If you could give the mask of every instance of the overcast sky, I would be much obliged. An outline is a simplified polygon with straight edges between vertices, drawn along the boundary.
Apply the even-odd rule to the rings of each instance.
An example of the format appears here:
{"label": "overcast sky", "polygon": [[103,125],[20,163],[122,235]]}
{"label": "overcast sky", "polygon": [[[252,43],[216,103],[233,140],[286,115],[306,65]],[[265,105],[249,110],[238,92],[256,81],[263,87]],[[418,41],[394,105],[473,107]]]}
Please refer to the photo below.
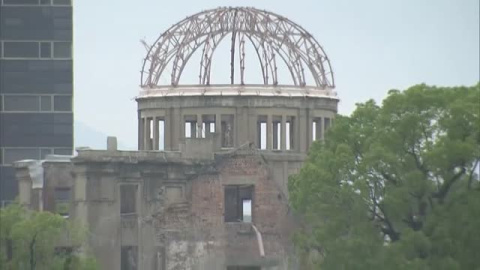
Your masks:
{"label": "overcast sky", "polygon": [[[341,100],[339,110],[340,114],[351,114],[357,102],[363,102],[371,98],[381,101],[390,89],[404,89],[412,85],[420,83],[449,86],[475,84],[479,79],[479,0],[304,0],[172,0],[78,0],[74,2],[75,102],[75,119],[105,134],[116,136],[122,144],[135,149],[137,141],[137,113],[134,98],[139,90],[141,64],[146,52],[139,40],[144,39],[150,44],[173,24],[194,13],[220,6],[250,6],[271,11],[284,16],[301,25],[315,37],[323,47],[331,61],[335,74],[336,90]],[[228,60],[229,54],[217,56]]]}

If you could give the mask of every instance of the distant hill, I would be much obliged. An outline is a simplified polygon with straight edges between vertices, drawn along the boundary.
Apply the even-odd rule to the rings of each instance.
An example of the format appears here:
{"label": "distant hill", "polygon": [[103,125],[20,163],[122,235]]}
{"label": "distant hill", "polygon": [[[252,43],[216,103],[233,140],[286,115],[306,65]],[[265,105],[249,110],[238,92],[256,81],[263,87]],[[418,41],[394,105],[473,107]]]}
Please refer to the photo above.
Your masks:
{"label": "distant hill", "polygon": [[[102,150],[106,149],[107,135],[89,126],[83,122],[79,121],[74,121],[74,133],[75,131],[74,141],[75,147],[89,147],[93,149],[97,149]],[[129,149],[132,147],[127,147],[120,142],[118,142],[118,149]]]}

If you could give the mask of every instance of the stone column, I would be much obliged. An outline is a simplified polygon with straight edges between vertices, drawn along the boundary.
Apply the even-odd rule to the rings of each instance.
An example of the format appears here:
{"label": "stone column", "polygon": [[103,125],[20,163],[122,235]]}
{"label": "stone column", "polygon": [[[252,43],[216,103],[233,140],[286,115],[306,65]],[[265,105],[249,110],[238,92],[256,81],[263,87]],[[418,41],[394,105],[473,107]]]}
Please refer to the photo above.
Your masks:
{"label": "stone column", "polygon": [[144,141],[144,146],[143,150],[151,150],[150,147],[150,123],[149,118],[145,117],[144,118],[144,131],[143,135]]}
{"label": "stone column", "polygon": [[173,149],[172,148],[171,135],[173,131],[172,130],[172,124],[173,120],[172,109],[170,109],[165,111],[164,126],[164,150],[168,151]]}
{"label": "stone column", "polygon": [[297,122],[299,127],[297,131],[298,135],[297,136],[297,147],[298,151],[302,153],[306,152],[308,139],[308,131],[309,133],[308,124],[308,120],[306,112],[306,109],[299,109],[299,113]]}
{"label": "stone column", "polygon": [[216,114],[215,117],[215,124],[216,144],[219,150],[222,146],[222,141],[223,137],[221,129],[221,114]]}
{"label": "stone column", "polygon": [[286,147],[286,115],[282,115],[281,124],[281,133],[280,140],[281,140],[280,147],[281,145],[280,149],[283,151],[285,151],[287,150]]}
{"label": "stone column", "polygon": [[273,148],[273,128],[272,115],[269,114],[267,117],[267,145],[266,149],[268,150],[272,150]]}
{"label": "stone column", "polygon": [[[202,116],[201,114],[197,114],[197,118],[196,123],[197,124],[196,135],[197,135],[196,138],[203,138],[202,133],[203,135],[203,121]],[[192,137],[196,137],[194,136],[192,135]]]}
{"label": "stone column", "polygon": [[325,119],[327,118],[323,117],[322,117],[320,122],[321,128],[321,133],[318,137],[322,139],[323,141],[325,137]]}
{"label": "stone column", "polygon": [[320,120],[316,121],[316,136],[315,140],[321,140],[323,139],[324,129],[324,119],[323,117],[321,118],[317,118]]}
{"label": "stone column", "polygon": [[171,129],[172,134],[171,139],[171,148],[168,150],[178,150],[179,148],[180,141],[184,139],[185,137],[185,122],[182,116],[180,109],[176,108],[173,108],[173,114],[171,117],[172,120],[170,124],[168,124],[170,129]]}
{"label": "stone column", "polygon": [[140,112],[138,112],[138,150],[143,150],[144,148],[144,138],[143,140],[144,134],[143,130],[144,128],[143,119]]}
{"label": "stone column", "polygon": [[258,117],[254,112],[247,108],[247,112],[248,118],[248,128],[247,141],[254,143],[256,144],[257,149],[260,149],[260,141],[258,141],[258,133],[261,132],[257,129],[259,129],[258,124]]}
{"label": "stone column", "polygon": [[153,135],[152,150],[159,150],[159,118],[155,117],[152,119],[153,123]]}
{"label": "stone column", "polygon": [[[18,169],[17,168],[16,177],[18,181],[19,195],[19,203],[22,205],[29,207],[31,206],[32,190],[32,182],[30,177],[29,170],[27,166],[21,169],[22,170]],[[39,209],[34,209],[37,210]]]}
{"label": "stone column", "polygon": [[293,141],[292,139],[290,140],[294,142],[293,143],[293,146],[291,143],[290,147],[292,151],[293,149],[295,152],[299,152],[300,146],[300,137],[302,133],[300,131],[300,124],[299,126],[300,118],[300,114],[298,114],[294,119],[293,117],[293,122],[292,131],[290,135],[291,138],[293,137]]}

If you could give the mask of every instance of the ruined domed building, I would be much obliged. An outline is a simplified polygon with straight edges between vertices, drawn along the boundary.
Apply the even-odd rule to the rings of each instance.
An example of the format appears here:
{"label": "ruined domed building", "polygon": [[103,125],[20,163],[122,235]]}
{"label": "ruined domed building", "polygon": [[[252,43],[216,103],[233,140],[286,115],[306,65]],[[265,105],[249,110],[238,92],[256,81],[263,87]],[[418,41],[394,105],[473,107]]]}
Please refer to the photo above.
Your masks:
{"label": "ruined domed building", "polygon": [[[204,269],[253,270],[260,269],[291,270],[301,268],[292,240],[297,220],[288,205],[287,177],[299,171],[313,141],[322,139],[337,111],[338,99],[334,91],[334,81],[329,59],[317,41],[300,26],[282,16],[252,8],[218,8],[193,15],[176,24],[162,34],[148,49],[141,73],[141,88],[138,97],[138,151],[122,151],[117,149],[115,139],[110,137],[107,150],[77,149],[78,155],[70,159],[59,159],[53,156],[41,162],[23,161],[16,164],[21,202],[33,208],[58,212],[87,226],[91,233],[89,244],[103,269]],[[226,65],[216,66],[217,58],[229,60]],[[224,75],[227,83],[215,79]],[[196,83],[185,83],[194,76]],[[187,70],[192,70],[199,76],[188,74]],[[44,172],[32,174],[33,169]],[[248,80],[254,76],[260,81]]]}

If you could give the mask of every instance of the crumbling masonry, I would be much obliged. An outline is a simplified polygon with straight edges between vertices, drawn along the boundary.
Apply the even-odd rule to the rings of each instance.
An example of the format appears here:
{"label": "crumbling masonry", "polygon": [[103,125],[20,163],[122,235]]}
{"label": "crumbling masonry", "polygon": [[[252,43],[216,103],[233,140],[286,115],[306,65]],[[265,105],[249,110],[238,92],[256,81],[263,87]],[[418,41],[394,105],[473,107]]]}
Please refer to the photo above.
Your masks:
{"label": "crumbling masonry", "polygon": [[[333,76],[327,56],[313,37],[298,25],[281,16],[251,8],[219,8],[194,15],[171,27],[148,49],[142,72],[140,93],[137,98],[138,108],[138,151],[121,151],[116,148],[116,138],[109,138],[107,150],[77,149],[78,155],[70,159],[52,156],[43,161],[23,161],[16,163],[21,203],[36,209],[56,212],[84,224],[90,231],[89,243],[103,269],[205,269],[250,270],[261,269],[290,270],[300,268],[292,241],[296,220],[288,205],[287,179],[289,175],[298,172],[313,141],[322,139],[337,111],[338,99],[334,91]],[[212,56],[221,40],[231,40],[230,84],[212,84],[210,79]],[[250,42],[260,65],[264,84],[246,84],[245,42]],[[182,71],[195,51],[201,51],[199,82],[196,86],[181,84]],[[291,84],[281,86],[278,82],[279,76],[291,76]],[[276,64],[285,64],[288,74],[279,74]],[[167,75],[171,85],[159,85],[160,78]]]}

